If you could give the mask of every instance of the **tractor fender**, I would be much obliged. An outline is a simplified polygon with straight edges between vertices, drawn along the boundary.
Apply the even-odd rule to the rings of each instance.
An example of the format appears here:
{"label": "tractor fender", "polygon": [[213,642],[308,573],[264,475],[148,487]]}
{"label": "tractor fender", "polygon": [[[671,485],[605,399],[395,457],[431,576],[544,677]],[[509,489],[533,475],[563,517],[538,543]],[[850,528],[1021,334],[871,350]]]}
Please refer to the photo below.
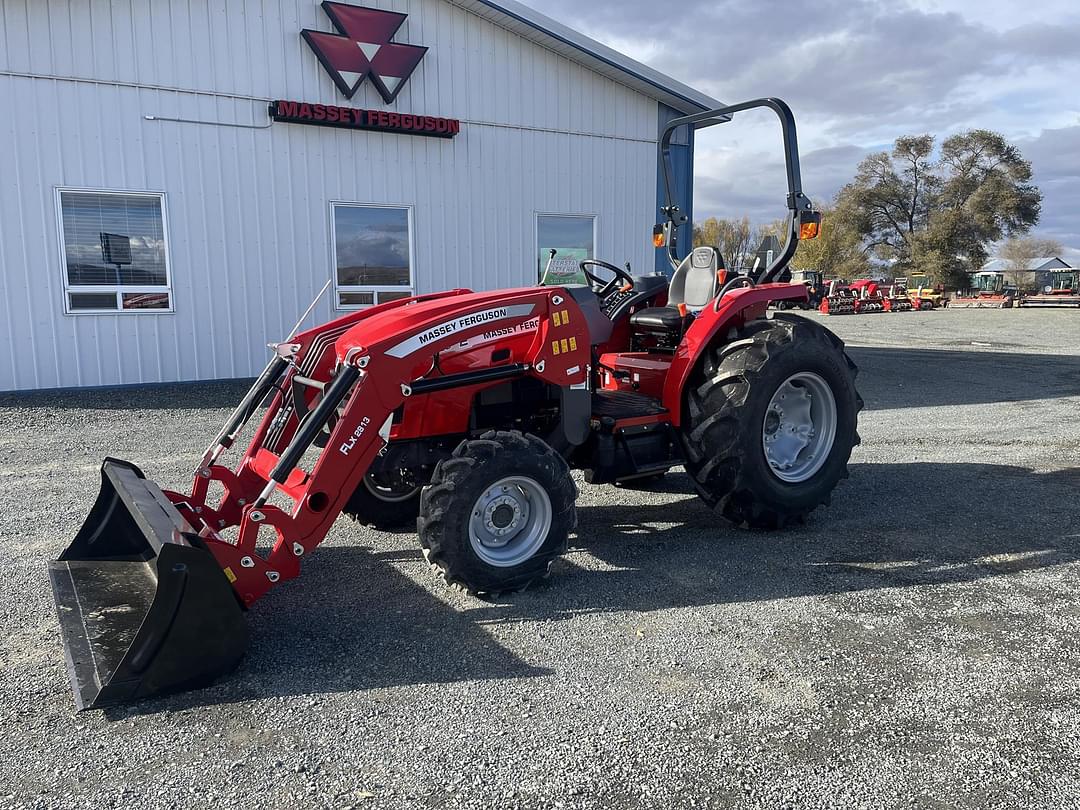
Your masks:
{"label": "tractor fender", "polygon": [[805,284],[775,283],[734,289],[725,294],[717,304],[712,302],[699,313],[686,331],[675,353],[664,384],[662,403],[671,416],[671,423],[677,427],[681,425],[683,414],[684,389],[693,371],[707,351],[717,342],[729,340],[732,330],[741,328],[745,323],[765,316],[770,302],[782,300],[803,301],[808,300],[808,291]]}

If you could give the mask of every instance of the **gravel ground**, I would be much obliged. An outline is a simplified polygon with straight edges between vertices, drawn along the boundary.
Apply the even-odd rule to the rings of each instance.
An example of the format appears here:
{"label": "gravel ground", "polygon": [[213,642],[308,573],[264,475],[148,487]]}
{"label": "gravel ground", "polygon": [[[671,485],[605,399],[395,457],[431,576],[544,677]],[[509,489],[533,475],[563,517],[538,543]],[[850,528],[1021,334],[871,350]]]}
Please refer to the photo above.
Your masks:
{"label": "gravel ground", "polygon": [[248,613],[254,642],[239,670],[215,687],[108,713],[74,713],[45,566],[76,532],[97,491],[97,467],[105,454],[132,459],[163,485],[177,487],[244,387],[222,384],[0,397],[0,545],[4,550],[0,636],[0,807],[468,807],[539,808],[1080,806],[1080,471],[1080,311],[963,311],[827,318],[852,347],[867,405],[849,479],[805,527],[770,535],[719,526],[678,472],[650,493],[582,485],[579,534],[547,585],[496,604],[474,600],[441,587],[423,564],[414,535],[373,532],[341,519],[298,580],[281,587]]}

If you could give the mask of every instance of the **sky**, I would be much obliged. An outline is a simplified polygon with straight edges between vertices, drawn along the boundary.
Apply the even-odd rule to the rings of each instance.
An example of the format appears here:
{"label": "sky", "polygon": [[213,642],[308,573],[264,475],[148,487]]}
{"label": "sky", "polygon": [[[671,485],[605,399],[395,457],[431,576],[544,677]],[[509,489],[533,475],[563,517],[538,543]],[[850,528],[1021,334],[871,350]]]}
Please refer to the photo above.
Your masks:
{"label": "sky", "polygon": [[[727,104],[770,94],[787,100],[798,120],[804,191],[817,200],[828,201],[852,176],[861,157],[888,148],[899,135],[931,133],[938,139],[973,128],[995,129],[1014,142],[1033,166],[1034,178],[1044,194],[1041,222],[1032,233],[1057,239],[1066,246],[1067,258],[1080,265],[1080,4],[1074,0],[892,0],[818,0],[810,4],[772,0],[690,0],[671,5],[650,0],[528,0],[538,10]],[[730,124],[699,132],[695,156],[695,220],[711,215],[770,221],[785,215],[785,188],[779,131],[771,112],[748,112]],[[676,18],[660,16],[668,8]]]}

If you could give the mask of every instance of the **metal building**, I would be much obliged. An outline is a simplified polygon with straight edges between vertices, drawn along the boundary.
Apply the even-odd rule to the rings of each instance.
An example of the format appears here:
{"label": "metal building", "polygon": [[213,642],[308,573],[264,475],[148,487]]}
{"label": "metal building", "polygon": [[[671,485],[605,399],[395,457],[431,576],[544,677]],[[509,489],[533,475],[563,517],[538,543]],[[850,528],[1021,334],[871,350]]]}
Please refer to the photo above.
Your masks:
{"label": "metal building", "polygon": [[[657,215],[656,140],[660,121],[720,104],[511,0],[367,0],[366,5],[310,0],[182,0],[98,2],[91,0],[0,0],[0,100],[0,290],[7,333],[0,355],[0,390],[244,377],[264,366],[266,341],[281,339],[328,278],[333,282],[313,317],[320,320],[388,298],[457,287],[484,289],[537,283],[541,255],[553,246],[565,260],[595,256],[642,271],[658,265],[649,237]],[[676,170],[688,213],[692,167],[685,147]]]}

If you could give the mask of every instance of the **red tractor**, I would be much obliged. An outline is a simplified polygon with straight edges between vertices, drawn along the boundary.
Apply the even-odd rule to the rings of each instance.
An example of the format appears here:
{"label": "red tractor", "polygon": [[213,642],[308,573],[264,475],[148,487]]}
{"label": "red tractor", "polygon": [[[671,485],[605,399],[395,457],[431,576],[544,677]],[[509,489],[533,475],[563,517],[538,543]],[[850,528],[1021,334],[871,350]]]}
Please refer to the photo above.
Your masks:
{"label": "red tractor", "polygon": [[[682,464],[702,500],[733,524],[769,530],[799,522],[830,498],[858,441],[856,371],[838,338],[816,323],[785,313],[766,318],[769,302],[806,300],[805,284],[777,283],[801,238],[815,237],[821,220],[802,191],[794,119],[782,100],[762,99],[675,119],[662,132],[660,154],[668,195],[656,241],[666,244],[673,275],[638,275],[602,261],[581,262],[590,285],[476,292],[460,289],[395,301],[355,312],[274,344],[270,362],[201,458],[188,492],[162,490],[130,462],[105,459],[99,497],[75,540],[50,567],[76,702],[81,707],[95,707],[207,683],[239,662],[248,636],[242,612],[280,583],[295,578],[342,511],[377,527],[415,523],[425,557],[445,581],[475,594],[495,595],[522,589],[546,575],[576,526],[574,467],[592,484],[641,482]],[[788,179],[789,237],[782,253],[755,277],[729,275],[717,250],[706,246],[679,257],[675,229],[687,219],[673,202],[669,144],[676,129],[721,124],[740,111],[761,107],[775,111],[783,127]],[[233,464],[223,462],[247,422],[263,409],[258,425]]]}

